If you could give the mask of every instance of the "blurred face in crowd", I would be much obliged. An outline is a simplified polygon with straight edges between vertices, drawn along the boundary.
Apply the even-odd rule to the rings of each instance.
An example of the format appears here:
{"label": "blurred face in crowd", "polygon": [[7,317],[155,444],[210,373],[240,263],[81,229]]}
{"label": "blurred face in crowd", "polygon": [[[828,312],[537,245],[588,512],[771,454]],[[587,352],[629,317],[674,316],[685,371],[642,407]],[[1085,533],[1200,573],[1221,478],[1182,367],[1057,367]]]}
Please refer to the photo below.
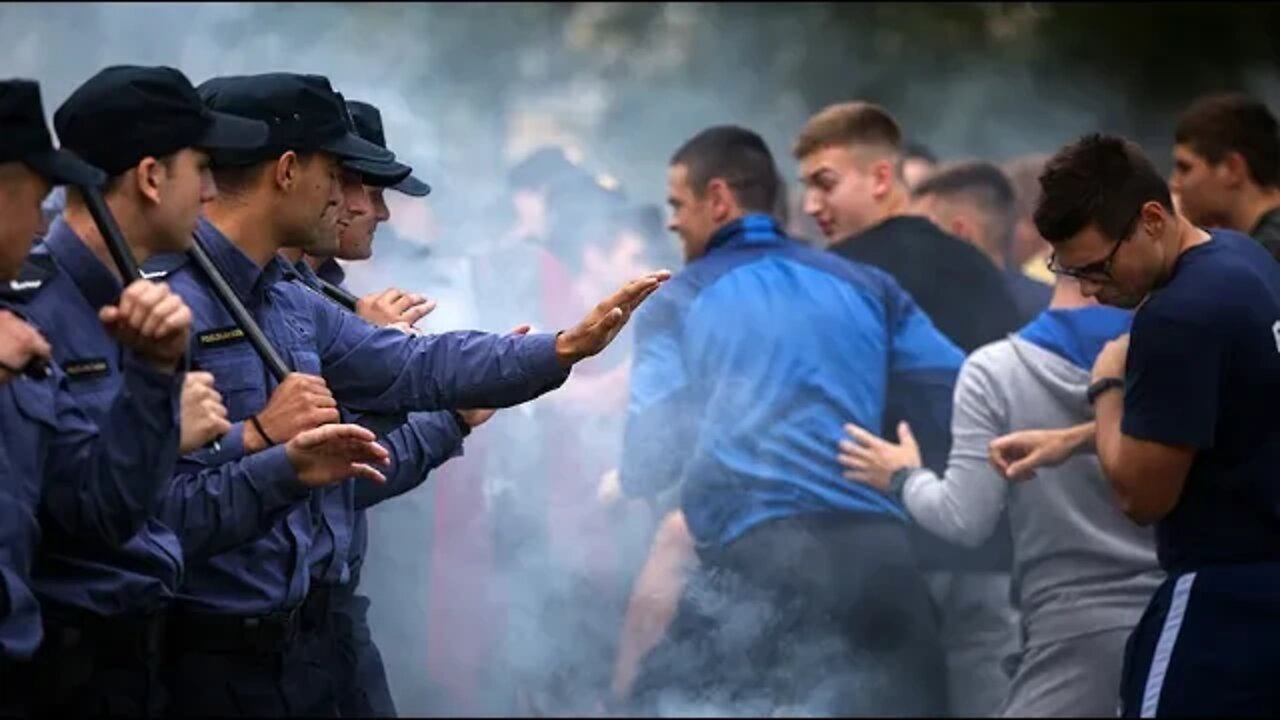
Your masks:
{"label": "blurred face in crowd", "polygon": [[1225,161],[1213,164],[1185,144],[1177,144],[1173,151],[1173,169],[1170,178],[1170,191],[1176,198],[1181,212],[1194,224],[1204,227],[1224,225],[1230,216],[1233,202],[1243,183],[1238,173],[1232,172],[1231,163]]}
{"label": "blurred face in crowd", "polygon": [[524,238],[545,238],[547,234],[547,205],[545,193],[534,189],[522,188],[513,192],[512,201],[516,216],[517,235]]}
{"label": "blurred face in crowd", "polygon": [[434,244],[439,232],[439,226],[431,204],[419,198],[414,198],[397,192],[393,192],[382,197],[387,206],[390,223],[394,229],[397,238],[419,247],[428,248]]}
{"label": "blurred face in crowd", "polygon": [[275,168],[278,180],[284,180],[285,201],[278,208],[281,222],[286,231],[286,247],[296,247],[316,256],[332,256],[336,249],[339,223],[347,223],[341,165],[337,158],[326,153],[314,153],[302,158],[291,151],[281,157]]}
{"label": "blurred face in crowd", "polygon": [[961,201],[941,197],[935,194],[915,198],[911,201],[910,210],[913,214],[923,216],[948,233],[965,241],[981,250],[993,259],[998,266],[1003,266],[1004,260],[999,255],[999,248],[988,235],[981,212],[971,205]]}
{"label": "blurred face in crowd", "polygon": [[598,280],[603,287],[617,287],[623,285],[630,279],[655,270],[647,260],[645,239],[636,231],[629,229],[622,229],[616,233],[611,244],[604,248],[591,244],[586,246],[583,257],[583,273]]}
{"label": "blurred face in crowd", "polygon": [[714,179],[699,193],[689,184],[688,169],[684,164],[676,164],[669,167],[668,176],[668,202],[671,212],[668,229],[679,237],[686,262],[697,259],[705,253],[708,242],[717,230],[733,217],[732,197],[727,186],[722,180]]}
{"label": "blurred face in crowd", "polygon": [[905,184],[910,189],[914,188],[930,174],[935,168],[935,164],[923,158],[915,157],[904,159],[902,167],[902,172]]}
{"label": "blurred face in crowd", "polygon": [[153,230],[151,249],[157,252],[184,251],[189,246],[204,204],[215,199],[217,195],[216,187],[210,170],[208,154],[198,149],[186,148],[161,160],[146,158],[133,170],[139,191],[147,200],[143,212]]}
{"label": "blurred face in crowd", "polygon": [[893,189],[896,171],[892,159],[866,149],[847,146],[826,146],[800,159],[800,176],[803,187],[803,211],[812,217],[828,240],[840,240],[862,232],[880,221],[883,215],[881,204]]}
{"label": "blurred face in crowd", "polygon": [[343,260],[351,261],[368,260],[372,255],[372,245],[377,225],[390,219],[390,211],[385,199],[385,189],[380,187],[362,186],[367,199],[369,211],[351,217],[350,222],[340,233],[338,257]]}
{"label": "blurred face in crowd", "polygon": [[0,164],[0,217],[5,221],[0,224],[0,280],[7,281],[17,278],[41,225],[41,213],[40,204],[51,188],[49,182],[19,161]]}
{"label": "blurred face in crowd", "polygon": [[1079,233],[1054,247],[1053,268],[1057,272],[1069,275],[1079,280],[1082,293],[1104,304],[1122,308],[1134,308],[1163,281],[1168,250],[1173,244],[1165,241],[1168,234],[1177,234],[1177,218],[1156,202],[1146,202],[1135,216],[1122,240],[1118,242],[1107,237],[1092,223]]}

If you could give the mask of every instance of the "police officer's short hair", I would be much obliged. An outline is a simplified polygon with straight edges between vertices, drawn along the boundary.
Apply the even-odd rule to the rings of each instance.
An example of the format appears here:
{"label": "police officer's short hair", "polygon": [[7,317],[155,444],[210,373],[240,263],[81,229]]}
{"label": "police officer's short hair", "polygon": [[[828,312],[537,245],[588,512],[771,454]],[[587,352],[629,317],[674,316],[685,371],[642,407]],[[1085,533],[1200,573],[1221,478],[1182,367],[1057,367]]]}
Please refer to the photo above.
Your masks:
{"label": "police officer's short hair", "polygon": [[828,106],[810,118],[799,134],[793,148],[794,158],[802,159],[820,150],[830,147],[860,146],[877,148],[895,156],[901,156],[903,136],[900,126],[890,113],[882,107],[869,102],[851,101]]}
{"label": "police officer's short hair", "polygon": [[779,173],[766,143],[757,133],[741,127],[725,125],[705,129],[683,144],[672,156],[670,164],[686,166],[688,181],[694,192],[701,195],[711,180],[719,178],[726,182],[738,203],[744,211],[774,214],[779,194]]}
{"label": "police officer's short hair", "polygon": [[1167,183],[1140,148],[1133,142],[1117,136],[1090,134],[1064,147],[1050,158],[1040,179],[1042,193],[1034,214],[1035,226],[1044,239],[1055,244],[1066,241],[1092,225],[1111,241],[1125,240],[1143,205],[1152,201],[1158,202],[1170,213],[1174,212]]}
{"label": "police officer's short hair", "polygon": [[912,190],[912,198],[937,197],[943,199],[963,201],[974,207],[983,215],[994,240],[1007,252],[1011,246],[1015,219],[1015,192],[1008,178],[997,166],[988,162],[964,162],[943,167],[926,178]]}
{"label": "police officer's short hair", "polygon": [[1261,187],[1272,187],[1280,185],[1280,134],[1276,118],[1264,103],[1241,93],[1225,93],[1201,97],[1183,112],[1178,121],[1175,131],[1175,143],[1188,145],[1194,152],[1213,164],[1220,163],[1228,152],[1237,152],[1242,156],[1247,166],[1250,177]]}

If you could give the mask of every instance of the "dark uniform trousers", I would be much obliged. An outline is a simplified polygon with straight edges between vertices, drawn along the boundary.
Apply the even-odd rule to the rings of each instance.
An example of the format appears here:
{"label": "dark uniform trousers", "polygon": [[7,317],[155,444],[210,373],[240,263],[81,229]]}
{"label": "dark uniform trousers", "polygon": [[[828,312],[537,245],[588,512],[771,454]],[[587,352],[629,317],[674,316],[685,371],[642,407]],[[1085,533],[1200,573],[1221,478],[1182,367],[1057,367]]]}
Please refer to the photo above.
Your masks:
{"label": "dark uniform trousers", "polygon": [[253,617],[174,612],[169,634],[173,660],[170,715],[178,716],[297,717],[338,717],[337,693],[332,670],[325,665],[331,659],[330,600],[327,588],[313,588],[303,605],[293,610]]}
{"label": "dark uniform trousers", "polygon": [[32,707],[34,716],[61,717],[99,716],[160,717],[166,712],[167,696],[163,674],[166,667],[166,616],[162,613],[147,615],[103,617],[82,611],[59,609],[47,603],[43,607],[44,639],[32,665],[34,676]]}
{"label": "dark uniform trousers", "polygon": [[397,712],[389,688],[382,657],[373,641],[367,618],[370,602],[368,598],[357,593],[358,577],[346,584],[331,587],[331,651],[334,655],[335,681],[337,686],[339,710],[342,717],[372,717],[389,718],[396,717]]}
{"label": "dark uniform trousers", "polygon": [[945,665],[938,639],[938,615],[917,565],[908,529],[897,520],[850,513],[804,514],[766,522],[724,547],[699,551],[702,568],[689,580],[668,635],[645,660],[635,688],[631,713],[684,715],[729,712],[740,716],[800,712],[810,716],[938,716],[946,710]]}

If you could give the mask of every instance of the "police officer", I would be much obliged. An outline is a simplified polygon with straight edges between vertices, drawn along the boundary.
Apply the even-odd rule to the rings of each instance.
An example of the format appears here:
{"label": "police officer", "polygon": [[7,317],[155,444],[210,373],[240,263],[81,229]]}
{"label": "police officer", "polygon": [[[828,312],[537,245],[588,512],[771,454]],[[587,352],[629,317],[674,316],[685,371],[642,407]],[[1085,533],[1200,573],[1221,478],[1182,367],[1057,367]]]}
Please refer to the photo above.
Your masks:
{"label": "police officer", "polygon": [[[74,538],[49,533],[41,549],[32,580],[44,611],[47,639],[36,659],[42,709],[51,713],[152,715],[165,709],[161,682],[164,612],[178,588],[185,556],[206,552],[209,532],[183,538],[182,525],[162,511],[152,516],[122,548],[109,551],[85,547]],[[250,147],[266,140],[265,124],[207,111],[189,81],[173,68],[120,66],[102,70],[79,87],[55,113],[55,125],[66,146],[110,175],[105,198],[137,260],[187,247],[202,205],[216,193],[208,173],[206,147]],[[54,357],[66,372],[69,389],[93,421],[104,422],[122,387],[122,371],[130,359],[98,323],[99,310],[121,294],[120,276],[78,190],[69,191],[66,210],[28,262],[33,273],[43,273],[43,285],[27,304],[54,344]],[[241,542],[259,531],[253,510],[213,502],[213,512],[220,517],[221,544]],[[209,425],[203,415],[226,413],[215,393],[202,403],[204,388],[187,383],[192,406],[184,417],[197,427]],[[173,468],[159,468],[166,482]]]}
{"label": "police officer", "polygon": [[[167,480],[178,453],[178,405],[183,375],[179,360],[185,351],[191,319],[187,305],[162,286],[139,280],[97,313],[100,323],[127,348],[121,355],[122,388],[100,426],[94,422],[68,390],[69,377],[55,362],[47,372],[14,377],[0,387],[0,459],[0,634],[0,713],[21,715],[29,710],[32,672],[30,661],[42,641],[41,611],[32,588],[32,565],[40,542],[74,542],[90,553],[124,545],[153,511],[160,484]],[[93,186],[105,181],[102,173],[67,153],[53,149],[35,82],[17,80],[0,82],[0,278],[9,281],[0,300],[10,332],[24,334],[14,318],[23,314],[21,301],[40,290],[44,279],[25,277],[16,283],[40,220],[39,204],[53,182]],[[43,354],[43,349],[29,333],[23,342],[31,354]]]}
{"label": "police officer", "polygon": [[[350,528],[350,544],[345,561],[350,580],[332,586],[329,627],[336,656],[333,665],[341,715],[348,717],[395,717],[396,710],[388,685],[381,655],[374,644],[367,621],[368,598],[356,595],[368,540],[367,507],[345,503],[342,494],[329,491],[324,512],[327,524]],[[313,247],[295,267],[304,281],[320,290],[323,282],[342,289],[345,275],[337,260],[362,261],[371,258],[374,231],[391,216],[383,195],[388,187],[411,197],[425,197],[431,187],[411,174],[413,169],[394,160],[382,163],[349,159],[343,167],[343,191],[349,222],[342,228],[332,254],[324,247]],[[387,436],[390,441],[399,433],[414,433],[428,440],[424,466],[415,474],[406,474],[410,484],[395,494],[411,489],[425,480],[429,472],[458,452],[464,437],[493,414],[488,410],[362,416],[359,422],[375,430],[404,426]],[[432,308],[421,296],[392,288],[357,302],[356,312],[372,324],[408,329]],[[370,104],[349,100],[347,106],[357,134],[384,149],[386,144],[380,112]],[[336,583],[343,567],[332,545],[316,542],[328,552],[315,553],[312,582]]]}
{"label": "police officer", "polygon": [[[498,407],[526,401],[563,383],[572,364],[601,350],[616,334],[633,308],[666,279],[662,273],[639,279],[606,300],[577,327],[556,335],[499,337],[475,332],[416,338],[391,329],[378,329],[338,308],[302,284],[278,252],[283,247],[332,243],[341,211],[340,159],[392,160],[394,155],[348,132],[342,100],[320,76],[278,73],[208,80],[199,90],[209,108],[267,121],[272,131],[264,149],[214,153],[214,174],[220,190],[197,229],[198,240],[271,341],[296,371],[318,377],[343,407],[361,411],[399,412],[454,407]],[[310,586],[307,560],[315,526],[323,519],[321,503],[312,501],[287,513],[258,541],[189,566],[181,606],[171,625],[180,650],[174,661],[176,712],[242,714],[334,714],[335,695],[324,669],[307,665],[315,633],[299,635],[301,617],[322,615],[309,607],[327,604],[327,598],[306,598]],[[183,264],[168,274],[169,281],[195,308],[197,335],[192,361],[214,373],[232,419],[246,422],[244,448],[286,442],[257,417],[271,384],[259,359],[237,336],[211,332],[232,322],[198,269]]]}

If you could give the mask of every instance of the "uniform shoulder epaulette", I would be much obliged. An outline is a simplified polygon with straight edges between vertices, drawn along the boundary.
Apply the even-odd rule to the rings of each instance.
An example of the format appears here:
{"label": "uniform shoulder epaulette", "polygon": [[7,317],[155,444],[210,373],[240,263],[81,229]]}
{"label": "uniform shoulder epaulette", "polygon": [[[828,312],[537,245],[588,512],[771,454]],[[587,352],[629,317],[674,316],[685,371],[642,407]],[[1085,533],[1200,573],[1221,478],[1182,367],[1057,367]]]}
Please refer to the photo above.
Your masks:
{"label": "uniform shoulder epaulette", "polygon": [[151,257],[143,265],[141,269],[144,278],[150,280],[163,279],[187,263],[188,257],[186,253],[166,253]]}
{"label": "uniform shoulder epaulette", "polygon": [[5,283],[0,283],[0,297],[13,301],[24,302],[28,301],[37,294],[42,287],[57,273],[57,267],[52,257],[42,248],[38,248],[29,254],[17,278]]}

